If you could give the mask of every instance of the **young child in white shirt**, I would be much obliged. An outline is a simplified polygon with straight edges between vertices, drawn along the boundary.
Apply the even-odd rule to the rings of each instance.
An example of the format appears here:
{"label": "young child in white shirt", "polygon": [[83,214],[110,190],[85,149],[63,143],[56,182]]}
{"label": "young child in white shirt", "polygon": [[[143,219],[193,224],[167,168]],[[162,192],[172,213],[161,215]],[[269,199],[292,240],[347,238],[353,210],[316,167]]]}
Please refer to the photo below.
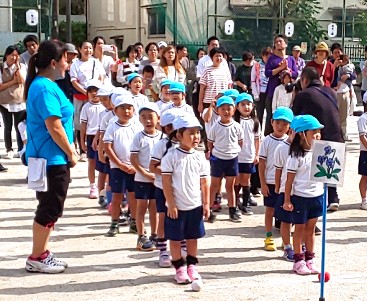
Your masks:
{"label": "young child in white shirt", "polygon": [[170,95],[170,86],[172,83],[172,81],[167,79],[163,79],[161,83],[161,94],[162,98],[156,102],[156,103],[159,108],[161,112],[165,111],[166,109],[172,102]]}
{"label": "young child in white shirt", "polygon": [[281,81],[281,84],[275,88],[275,89],[272,102],[272,112],[274,113],[275,110],[279,107],[288,107],[288,109],[291,105],[292,99],[292,93],[287,93],[286,89],[285,87],[289,84],[290,84],[292,80],[291,78],[291,74],[288,70],[284,70],[280,73],[279,77]]}
{"label": "young child in white shirt", "polygon": [[175,109],[180,109],[181,112],[185,112],[187,113],[194,114],[192,107],[186,103],[185,99],[186,93],[186,89],[184,84],[177,82],[171,82],[169,90],[172,103],[164,108],[161,112],[162,113],[166,110],[174,108]]}
{"label": "young child in white shirt", "polygon": [[99,80],[92,80],[87,83],[87,91],[88,101],[83,107],[80,115],[81,131],[80,129],[81,141],[81,147],[83,151],[87,153],[88,163],[88,177],[90,184],[90,188],[89,199],[97,199],[99,196],[99,192],[98,188],[95,183],[95,173],[97,158],[97,142],[99,137],[97,135],[99,128],[99,116],[105,109],[97,95],[98,90],[102,85]]}
{"label": "young child in white shirt", "polygon": [[132,73],[127,76],[128,85],[130,91],[133,96],[135,112],[134,114],[138,117],[138,113],[139,107],[146,103],[150,102],[149,101],[147,96],[141,93],[143,84],[141,75],[137,73]]}

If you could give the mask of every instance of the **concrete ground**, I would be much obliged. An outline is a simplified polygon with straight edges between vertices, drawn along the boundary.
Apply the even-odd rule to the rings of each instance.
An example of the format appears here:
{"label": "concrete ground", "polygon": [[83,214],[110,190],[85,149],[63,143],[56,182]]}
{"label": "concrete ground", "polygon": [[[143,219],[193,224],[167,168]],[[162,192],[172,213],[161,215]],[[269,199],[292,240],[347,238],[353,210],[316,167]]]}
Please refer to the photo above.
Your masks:
{"label": "concrete ground", "polygon": [[[136,235],[128,234],[126,228],[122,228],[123,233],[114,238],[105,237],[110,219],[106,211],[99,208],[97,201],[88,199],[87,163],[80,163],[71,171],[73,179],[65,206],[64,216],[60,220],[51,238],[50,247],[57,256],[68,261],[69,267],[63,274],[51,275],[27,273],[24,268],[26,259],[31,249],[31,225],[37,203],[34,192],[26,189],[26,169],[18,159],[8,160],[0,159],[1,163],[10,169],[7,173],[0,173],[0,301],[65,300],[173,300],[263,300],[318,300],[320,287],[316,276],[298,276],[291,271],[292,264],[282,259],[281,242],[278,230],[274,231],[279,250],[275,252],[267,252],[263,250],[264,229],[263,224],[264,206],[254,207],[254,216],[244,216],[242,224],[234,224],[228,220],[228,210],[219,215],[219,221],[213,224],[206,224],[206,236],[199,241],[199,270],[204,280],[204,288],[199,292],[192,292],[189,285],[181,286],[175,284],[173,278],[173,268],[163,269],[157,266],[158,252],[141,253],[136,250]],[[342,204],[338,212],[328,214],[327,233],[327,261],[326,270],[330,272],[332,278],[325,286],[326,300],[367,300],[366,293],[365,251],[367,247],[367,212],[359,209],[360,200],[358,188],[359,177],[357,173],[359,146],[356,124],[357,117],[349,117],[349,132],[353,141],[349,143],[344,187],[339,189]],[[320,265],[321,240],[321,235],[316,240],[317,261]],[[262,198],[257,201],[262,205]]]}

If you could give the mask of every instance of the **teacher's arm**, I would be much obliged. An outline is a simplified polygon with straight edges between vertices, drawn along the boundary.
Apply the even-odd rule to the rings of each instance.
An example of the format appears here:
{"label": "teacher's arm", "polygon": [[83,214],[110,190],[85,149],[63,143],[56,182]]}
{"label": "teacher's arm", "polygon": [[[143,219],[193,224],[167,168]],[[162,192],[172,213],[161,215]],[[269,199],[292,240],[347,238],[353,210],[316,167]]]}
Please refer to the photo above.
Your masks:
{"label": "teacher's arm", "polygon": [[77,162],[77,158],[73,148],[72,147],[67,137],[65,130],[62,125],[60,118],[55,116],[51,116],[45,120],[46,127],[51,136],[53,140],[62,150],[67,156],[69,162],[71,167],[75,166]]}

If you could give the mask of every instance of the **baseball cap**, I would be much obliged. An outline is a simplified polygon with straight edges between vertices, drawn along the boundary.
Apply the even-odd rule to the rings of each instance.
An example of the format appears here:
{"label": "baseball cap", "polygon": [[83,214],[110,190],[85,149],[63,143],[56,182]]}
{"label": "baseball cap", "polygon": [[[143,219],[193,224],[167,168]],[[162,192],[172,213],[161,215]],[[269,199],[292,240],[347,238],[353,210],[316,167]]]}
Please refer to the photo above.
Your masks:
{"label": "baseball cap", "polygon": [[295,122],[292,122],[294,131],[297,133],[303,132],[309,130],[315,130],[324,128],[324,124],[323,126],[314,116],[310,115],[300,115],[296,118]]}
{"label": "baseball cap", "polygon": [[239,95],[239,91],[235,89],[227,89],[229,90],[225,90],[221,92],[224,96],[234,97],[235,98]]}
{"label": "baseball cap", "polygon": [[133,106],[135,105],[135,102],[132,96],[127,94],[125,95],[119,95],[113,100],[113,104],[115,108],[124,104],[130,105]]}
{"label": "baseball cap", "polygon": [[176,118],[173,122],[173,126],[174,130],[178,130],[182,128],[192,128],[196,127],[200,129],[201,131],[202,127],[199,121],[194,115],[188,113],[186,114],[185,114]]}
{"label": "baseball cap", "polygon": [[168,85],[170,86],[173,82],[172,81],[168,79],[164,79],[164,81],[163,79],[160,86],[162,89],[163,86]]}
{"label": "baseball cap", "polygon": [[78,53],[78,52],[75,46],[76,45],[74,45],[70,43],[65,43],[66,52],[69,53],[79,54]]}
{"label": "baseball cap", "polygon": [[103,84],[101,88],[98,90],[97,95],[98,96],[108,96],[112,94],[114,87],[113,85],[109,84]]}
{"label": "baseball cap", "polygon": [[87,89],[87,90],[92,87],[97,87],[95,88],[100,89],[102,86],[102,82],[96,79],[92,79],[92,80],[87,81],[85,85]]}
{"label": "baseball cap", "polygon": [[141,75],[137,73],[132,73],[128,75],[127,78],[127,82],[129,83],[134,79],[137,77],[140,77],[141,79]]}
{"label": "baseball cap", "polygon": [[170,84],[170,88],[169,91],[172,92],[179,92],[184,93],[186,92],[185,85],[181,83],[177,82],[173,82]]}
{"label": "baseball cap", "polygon": [[242,93],[238,95],[235,102],[236,105],[243,101],[248,101],[252,103],[253,103],[253,98],[250,94],[246,93]]}
{"label": "baseball cap", "polygon": [[279,107],[274,111],[272,119],[275,120],[283,120],[288,122],[291,123],[294,117],[294,115],[291,109],[287,107]]}
{"label": "baseball cap", "polygon": [[168,46],[166,42],[164,41],[160,41],[157,43],[158,47],[159,48],[164,47],[164,48]]}
{"label": "baseball cap", "polygon": [[227,104],[234,106],[234,101],[231,97],[227,96],[224,96],[220,97],[217,101],[216,106],[219,107],[222,105]]}
{"label": "baseball cap", "polygon": [[166,111],[165,110],[160,119],[160,125],[163,127],[173,123],[175,119],[182,115],[183,115],[183,113],[176,109],[170,109]]}
{"label": "baseball cap", "polygon": [[160,111],[157,105],[155,104],[157,103],[150,102],[146,102],[140,106],[138,111],[139,115],[141,111],[145,109],[146,109],[150,110],[154,112],[159,116],[160,116]]}
{"label": "baseball cap", "polygon": [[293,47],[292,50],[293,51],[301,51],[301,47],[297,45]]}

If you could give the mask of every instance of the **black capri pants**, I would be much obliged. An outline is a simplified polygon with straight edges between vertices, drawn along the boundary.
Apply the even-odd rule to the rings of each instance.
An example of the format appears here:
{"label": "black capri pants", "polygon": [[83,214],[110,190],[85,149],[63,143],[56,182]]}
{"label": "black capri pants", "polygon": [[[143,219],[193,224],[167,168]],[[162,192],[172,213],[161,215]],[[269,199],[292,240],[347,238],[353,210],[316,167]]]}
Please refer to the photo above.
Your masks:
{"label": "black capri pants", "polygon": [[45,227],[51,228],[57,222],[58,218],[62,216],[64,207],[64,203],[66,198],[69,185],[70,181],[70,170],[69,166],[65,164],[66,165],[59,165],[49,166],[47,170],[48,191],[44,192],[36,192],[36,197],[39,202],[35,214],[34,220],[39,224]]}

